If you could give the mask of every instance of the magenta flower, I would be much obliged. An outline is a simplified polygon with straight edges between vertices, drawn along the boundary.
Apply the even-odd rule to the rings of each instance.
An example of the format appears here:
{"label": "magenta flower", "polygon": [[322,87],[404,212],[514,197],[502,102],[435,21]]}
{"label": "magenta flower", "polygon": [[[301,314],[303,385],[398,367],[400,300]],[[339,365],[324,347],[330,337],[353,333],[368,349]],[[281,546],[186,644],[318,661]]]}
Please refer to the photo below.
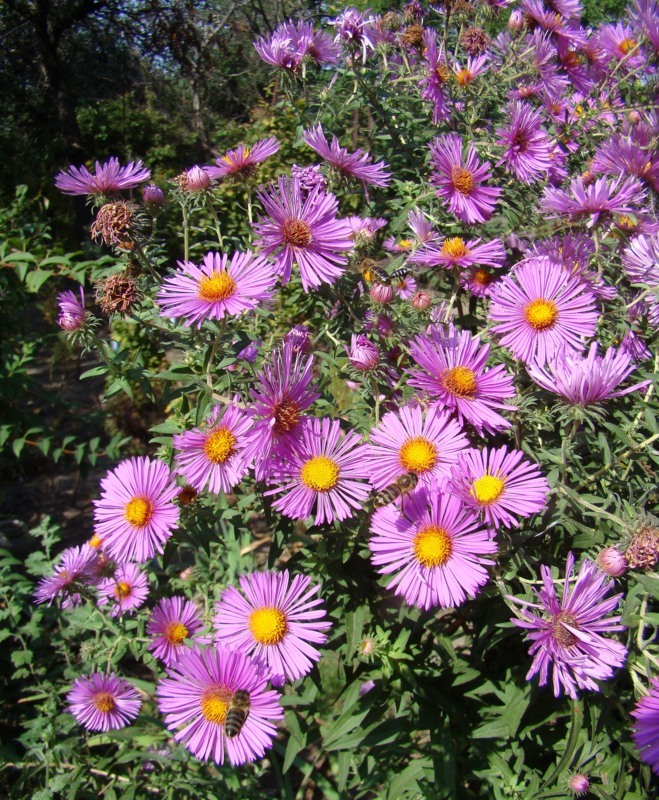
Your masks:
{"label": "magenta flower", "polygon": [[423,39],[425,47],[424,56],[426,75],[419,83],[422,99],[432,104],[433,112],[432,122],[436,125],[448,120],[451,116],[445,93],[445,87],[450,78],[450,73],[444,52],[443,44],[438,45],[437,38],[437,32],[431,28],[425,28],[423,35]]}
{"label": "magenta flower", "polygon": [[639,43],[631,26],[618,22],[614,24],[605,24],[600,26],[597,39],[599,45],[610,59],[620,62],[624,60],[624,69],[632,70],[642,66],[646,60],[639,47]]}
{"label": "magenta flower", "polygon": [[499,145],[505,148],[503,157],[497,166],[504,164],[506,169],[524,183],[529,184],[541,180],[552,167],[552,148],[547,134],[542,125],[542,109],[535,110],[525,103],[514,101],[507,108],[508,124],[496,131]]}
{"label": "magenta flower", "polygon": [[354,515],[354,510],[361,510],[361,505],[370,494],[370,487],[363,481],[366,477],[363,466],[365,446],[360,444],[361,437],[353,431],[343,436],[339,420],[313,418],[305,420],[301,424],[299,441],[292,446],[290,450],[278,453],[280,460],[273,472],[273,480],[283,485],[269,491],[265,495],[284,494],[273,503],[273,508],[294,519],[306,519],[315,511],[315,525],[346,519]]}
{"label": "magenta flower", "polygon": [[65,171],[60,171],[55,180],[55,186],[64,193],[70,195],[103,195],[112,194],[124,189],[130,189],[149,179],[151,175],[150,171],[143,167],[142,161],[131,162],[125,166],[121,166],[117,158],[113,157],[103,164],[97,161],[95,175],[84,166],[77,167],[71,166]]}
{"label": "magenta flower", "polygon": [[293,263],[298,264],[304,290],[316,289],[323,283],[334,283],[343,273],[348,259],[342,254],[354,247],[348,222],[337,219],[338,201],[334,195],[316,188],[303,201],[299,183],[296,179],[289,179],[282,176],[278,180],[278,192],[273,186],[268,190],[260,190],[257,194],[270,218],[263,218],[253,226],[259,238],[255,243],[266,255],[275,254],[275,264],[284,285],[289,281]]}
{"label": "magenta flower", "polygon": [[126,613],[132,614],[134,610],[140,607],[144,602],[149,592],[148,580],[144,571],[136,564],[127,563],[118,565],[112,578],[101,579],[98,584],[98,606],[110,605],[109,613],[111,617],[116,617]]}
{"label": "magenta flower", "polygon": [[640,758],[651,766],[653,772],[659,776],[659,680],[654,679],[649,694],[638,700],[631,714],[635,719],[633,736]]}
{"label": "magenta flower", "polygon": [[487,524],[494,530],[502,526],[509,528],[519,526],[518,517],[528,517],[545,509],[549,487],[537,464],[528,462],[521,450],[510,450],[504,445],[497,449],[467,450],[460,454],[457,467],[452,470],[449,482],[450,489],[465,505],[481,515]]}
{"label": "magenta flower", "polygon": [[627,276],[632,283],[648,284],[650,286],[659,286],[659,235],[640,235],[631,239],[627,248],[623,251],[622,260]]}
{"label": "magenta flower", "polygon": [[655,54],[659,53],[659,3],[655,0],[633,0],[630,15],[632,21],[635,26],[648,40],[654,50]]}
{"label": "magenta flower", "polygon": [[272,685],[281,685],[285,680],[294,681],[309,673],[321,656],[316,646],[323,645],[327,639],[326,631],[332,626],[317,594],[321,585],[310,586],[309,576],[296,575],[291,581],[287,569],[281,572],[258,572],[240,575],[241,592],[231,585],[225,590],[216,606],[214,624],[218,641],[268,664]]}
{"label": "magenta flower", "polygon": [[528,260],[516,270],[515,276],[504,276],[491,298],[489,316],[496,324],[492,327],[493,332],[502,334],[501,345],[510,349],[516,357],[526,362],[535,361],[542,365],[565,346],[578,350],[583,349],[583,340],[594,334],[598,317],[594,296],[585,283],[577,277],[570,277],[563,268],[546,259]]}
{"label": "magenta flower", "polygon": [[404,405],[396,412],[387,412],[377,426],[371,430],[370,442],[362,459],[362,472],[378,491],[395,482],[400,476],[408,472],[414,472],[427,484],[433,477],[440,481],[450,475],[461,451],[468,447],[468,442],[459,423],[451,419],[449,412],[433,406],[424,413],[419,406]]}
{"label": "magenta flower", "polygon": [[577,689],[599,690],[596,680],[607,680],[612,677],[614,670],[624,664],[628,652],[622,644],[601,634],[626,630],[620,623],[620,616],[608,616],[618,605],[622,594],[604,599],[613,585],[593,562],[586,559],[582,564],[573,587],[570,586],[575,557],[569,552],[566,564],[566,575],[560,602],[550,568],[542,565],[543,589],[535,590],[539,603],[533,603],[513,597],[508,599],[523,607],[511,623],[527,630],[527,637],[532,643],[528,653],[535,657],[526,678],[529,680],[538,673],[541,687],[547,684],[551,671],[554,694],[558,698],[563,690],[571,697],[577,699]]}
{"label": "magenta flower", "polygon": [[432,325],[427,335],[423,334],[415,338],[410,344],[410,355],[422,369],[409,369],[409,385],[426,392],[437,405],[455,412],[460,422],[468,421],[482,435],[484,430],[493,433],[510,427],[510,423],[494,409],[516,410],[515,406],[504,404],[504,400],[515,397],[514,377],[508,374],[503,364],[486,370],[490,349],[490,344],[482,344],[479,337],[472,337],[468,331],[447,330]]}
{"label": "magenta flower", "polygon": [[351,154],[347,149],[340,146],[338,138],[333,135],[331,144],[329,144],[320,123],[313,128],[304,131],[302,135],[303,141],[324,159],[335,169],[346,177],[360,179],[363,183],[379,187],[385,187],[389,185],[391,178],[391,173],[387,171],[387,166],[384,162],[372,163],[372,157],[359,148]]}
{"label": "magenta flower", "polygon": [[373,343],[363,334],[356,335],[352,333],[350,350],[346,349],[351,366],[358,371],[368,371],[374,368],[378,365],[380,355],[377,346]]}
{"label": "magenta flower", "polygon": [[481,527],[476,517],[455,498],[442,492],[436,483],[432,482],[430,487],[424,487],[404,499],[404,514],[398,506],[392,504],[376,510],[371,518],[369,547],[372,553],[371,560],[381,574],[396,574],[386,588],[392,589],[408,603],[426,610],[438,606],[445,608],[460,606],[468,597],[474,597],[489,578],[485,566],[495,562],[482,557],[496,552],[497,546],[489,531]]}
{"label": "magenta flower", "polygon": [[262,480],[270,475],[272,453],[292,447],[300,438],[300,424],[304,413],[319,396],[313,386],[313,356],[303,359],[304,353],[294,340],[290,339],[280,348],[272,352],[269,362],[264,364],[254,386],[250,391],[254,404],[250,411],[254,418],[252,441],[249,457],[254,459],[254,467],[257,480]]}
{"label": "magenta flower", "polygon": [[151,639],[148,648],[156,658],[160,659],[167,666],[171,666],[177,662],[186,651],[185,640],[196,638],[196,634],[204,627],[196,606],[192,601],[180,596],[161,599],[153,609],[152,615],[147,624],[146,633]]}
{"label": "magenta flower", "polygon": [[138,692],[134,686],[125,680],[113,674],[92,673],[88,676],[77,678],[67,696],[69,705],[67,710],[75,717],[76,721],[88,730],[106,732],[113,729],[119,729],[128,725],[137,717],[142,703]]}
{"label": "magenta flower", "polygon": [[298,71],[299,67],[307,62],[318,65],[337,63],[341,52],[340,47],[334,43],[329,35],[321,31],[315,31],[311,22],[296,22],[289,21],[279,25],[271,36],[260,38],[254,45],[258,53],[265,62],[284,70],[294,73]]}
{"label": "magenta flower", "polygon": [[122,462],[101,481],[102,493],[100,499],[94,501],[94,530],[101,540],[109,556],[119,562],[133,560],[143,562],[162,552],[164,543],[178,526],[179,510],[174,500],[179,491],[169,467],[161,461],[143,457],[135,457]]}
{"label": "magenta flower", "polygon": [[[278,692],[266,689],[268,675],[263,665],[248,658],[244,653],[220,646],[203,648],[198,646],[185,652],[179,661],[170,668],[168,677],[159,682],[156,691],[160,712],[164,715],[166,727],[175,732],[175,740],[184,744],[197,758],[223,764],[226,755],[232,765],[237,766],[263,757],[267,748],[271,747],[276,733],[275,722],[283,717]],[[231,699],[237,690],[249,693],[249,711],[242,727],[236,736],[228,737],[224,728]]]}
{"label": "magenta flower", "polygon": [[73,332],[78,330],[83,326],[85,319],[85,309],[84,290],[81,286],[79,289],[79,300],[76,296],[74,292],[70,290],[60,293],[57,298],[60,310],[60,315],[57,321],[58,325],[64,330],[68,332]]}
{"label": "magenta flower", "polygon": [[645,191],[637,178],[618,178],[614,180],[599,178],[585,187],[582,177],[578,177],[570,182],[569,191],[546,186],[539,205],[543,211],[550,212],[549,218],[555,218],[565,214],[575,220],[585,219],[588,227],[592,227],[602,215],[634,213],[635,208],[645,200]]}
{"label": "magenta flower", "polygon": [[301,57],[285,30],[280,25],[271,35],[264,37],[253,43],[256,50],[263,61],[273,66],[291,73],[295,73],[298,69],[301,62]]}
{"label": "magenta flower", "polygon": [[466,66],[462,66],[456,62],[453,67],[453,72],[456,83],[463,88],[472,84],[475,78],[487,71],[490,64],[490,55],[486,53],[475,57],[468,57]]}
{"label": "magenta flower", "polygon": [[241,144],[235,150],[230,150],[224,155],[216,160],[216,166],[205,167],[205,171],[211,179],[219,179],[229,176],[248,178],[253,175],[258,165],[278,151],[280,146],[279,141],[274,137],[258,141],[252,148]]}
{"label": "magenta flower", "polygon": [[463,222],[470,224],[483,222],[491,218],[494,208],[502,190],[482,185],[491,177],[490,164],[480,164],[473,142],[468,144],[466,156],[463,156],[463,146],[461,137],[456,134],[446,134],[435,138],[430,145],[432,172],[430,176],[430,182],[437,187],[436,193],[450,212]]}
{"label": "magenta flower", "polygon": [[437,266],[448,269],[455,267],[467,268],[476,264],[487,265],[497,268],[502,267],[506,257],[505,251],[501,241],[497,239],[482,243],[480,238],[466,242],[462,237],[452,237],[443,239],[441,244],[427,244],[421,247],[409,258],[409,262],[430,267]]}
{"label": "magenta flower", "polygon": [[184,477],[187,484],[199,491],[207,490],[213,494],[227,493],[242,480],[249,468],[251,462],[247,455],[247,450],[252,441],[250,434],[252,427],[252,417],[243,409],[234,404],[230,404],[224,407],[217,406],[206,420],[203,428],[196,428],[173,437],[176,471]]}
{"label": "magenta flower", "polygon": [[570,350],[559,351],[544,368],[532,363],[527,365],[527,371],[534,382],[546,390],[563,398],[568,404],[584,406],[595,404],[615,397],[619,397],[646,387],[651,383],[650,379],[621,390],[615,390],[636,369],[630,354],[612,347],[607,350],[603,357],[598,355],[597,349],[598,345],[593,342],[586,356]]}
{"label": "magenta flower", "polygon": [[69,608],[80,604],[82,600],[79,591],[94,582],[95,566],[98,559],[98,553],[86,544],[65,549],[61,554],[59,563],[55,569],[54,575],[41,578],[34,593],[36,603],[46,602],[50,605],[55,598],[59,596],[62,600],[62,608]]}
{"label": "magenta flower", "polygon": [[271,298],[277,276],[271,264],[264,258],[251,253],[237,251],[233,255],[229,263],[227,254],[208,252],[201,265],[197,266],[191,262],[178,262],[179,270],[172,276],[165,279],[157,297],[157,302],[162,307],[161,315],[180,319],[183,325],[201,327],[204,321],[222,319],[226,316],[238,315],[255,308],[261,303]]}
{"label": "magenta flower", "polygon": [[366,59],[368,50],[374,50],[374,39],[373,17],[363,14],[353,7],[346,9],[331,23],[337,32],[334,41],[342,43],[351,50],[361,53],[363,63]]}
{"label": "magenta flower", "polygon": [[500,275],[488,268],[479,266],[474,266],[469,268],[461,274],[459,281],[461,286],[467,290],[472,295],[479,298],[490,297],[495,290],[501,278]]}
{"label": "magenta flower", "polygon": [[635,177],[649,185],[655,192],[659,191],[659,157],[655,150],[642,147],[630,139],[620,135],[616,135],[602,143],[598,148],[590,164],[590,171],[595,174],[602,173],[614,176],[628,176]]}

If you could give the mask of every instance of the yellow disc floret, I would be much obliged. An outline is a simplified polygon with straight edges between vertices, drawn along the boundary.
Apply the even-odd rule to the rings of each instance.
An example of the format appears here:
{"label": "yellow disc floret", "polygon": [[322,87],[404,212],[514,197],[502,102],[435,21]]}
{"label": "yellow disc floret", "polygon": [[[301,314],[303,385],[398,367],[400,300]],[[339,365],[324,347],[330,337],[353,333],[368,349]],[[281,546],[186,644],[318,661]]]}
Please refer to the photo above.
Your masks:
{"label": "yellow disc floret", "polygon": [[445,389],[455,396],[466,398],[472,398],[476,395],[477,389],[476,377],[474,371],[465,366],[456,366],[446,371],[442,376],[441,381]]}
{"label": "yellow disc floret", "polygon": [[423,566],[429,568],[433,568],[441,566],[447,562],[451,556],[453,549],[452,539],[449,533],[444,529],[434,525],[430,525],[418,531],[413,540],[413,548],[414,554],[418,562]]}
{"label": "yellow disc floret", "polygon": [[199,299],[212,303],[228,299],[236,292],[236,282],[227,272],[219,271],[215,271],[209,276],[202,278],[199,283],[198,294]]}
{"label": "yellow disc floret", "polygon": [[125,520],[135,527],[144,527],[149,523],[153,515],[154,510],[153,505],[147,498],[133,497],[126,505],[124,513]]}
{"label": "yellow disc floret", "polygon": [[236,439],[232,432],[226,427],[222,426],[214,430],[210,433],[205,442],[203,448],[205,453],[209,460],[215,464],[222,464],[226,462],[235,451]]}
{"label": "yellow disc floret", "polygon": [[100,713],[111,713],[116,707],[116,702],[113,696],[110,692],[98,692],[93,698],[93,703]]}
{"label": "yellow disc floret", "polygon": [[505,481],[494,475],[487,474],[476,479],[471,486],[470,493],[480,505],[489,505],[497,501],[503,492],[505,487]]}
{"label": "yellow disc floret", "polygon": [[306,461],[301,469],[300,478],[303,484],[308,488],[317,492],[326,492],[331,490],[337,485],[340,471],[337,463],[327,456],[317,456]]}
{"label": "yellow disc floret", "polygon": [[437,451],[435,445],[427,439],[421,436],[408,439],[399,450],[399,460],[402,467],[407,471],[411,471],[417,473],[423,473],[433,468],[437,462]]}
{"label": "yellow disc floret", "polygon": [[201,711],[205,719],[215,724],[220,725],[224,724],[228,707],[228,703],[232,693],[227,689],[221,687],[207,690],[201,695],[200,702]]}
{"label": "yellow disc floret", "polygon": [[261,607],[252,612],[249,619],[249,627],[254,637],[260,644],[269,646],[279,644],[284,638],[288,631],[288,625],[286,615],[281,609],[274,607]]}
{"label": "yellow disc floret", "polygon": [[525,307],[524,314],[526,320],[535,330],[542,331],[552,328],[558,318],[559,314],[556,304],[552,301],[539,298],[534,300]]}
{"label": "yellow disc floret", "polygon": [[163,634],[168,643],[175,646],[179,646],[188,636],[189,632],[186,626],[180,622],[169,622],[166,626]]}

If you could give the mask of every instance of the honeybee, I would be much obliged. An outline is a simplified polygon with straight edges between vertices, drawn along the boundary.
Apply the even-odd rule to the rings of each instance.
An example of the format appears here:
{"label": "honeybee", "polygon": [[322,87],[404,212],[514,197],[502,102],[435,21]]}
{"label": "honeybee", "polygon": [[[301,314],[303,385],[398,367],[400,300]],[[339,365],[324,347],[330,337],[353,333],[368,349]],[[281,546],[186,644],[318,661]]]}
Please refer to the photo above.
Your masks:
{"label": "honeybee", "polygon": [[389,276],[390,280],[394,282],[401,281],[408,277],[412,271],[409,267],[402,267],[393,271]]}
{"label": "honeybee", "polygon": [[386,286],[390,285],[391,280],[389,274],[380,266],[386,261],[379,261],[365,256],[357,265],[357,269],[360,273],[363,279],[368,283],[376,282]]}
{"label": "honeybee", "polygon": [[225,718],[224,728],[227,738],[235,738],[240,732],[248,716],[251,701],[249,692],[241,689],[234,692],[230,699]]}
{"label": "honeybee", "polygon": [[416,473],[412,472],[407,472],[400,476],[391,484],[379,492],[375,497],[373,503],[374,508],[381,508],[392,503],[397,499],[411,493],[417,487],[419,479]]}

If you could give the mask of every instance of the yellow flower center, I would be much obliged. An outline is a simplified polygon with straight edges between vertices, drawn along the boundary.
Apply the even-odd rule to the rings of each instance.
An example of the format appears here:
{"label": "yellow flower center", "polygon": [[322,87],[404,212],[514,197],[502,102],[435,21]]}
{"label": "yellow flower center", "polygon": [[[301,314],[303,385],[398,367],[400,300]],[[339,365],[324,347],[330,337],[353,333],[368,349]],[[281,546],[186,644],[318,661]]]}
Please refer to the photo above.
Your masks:
{"label": "yellow flower center", "polygon": [[210,461],[216,464],[222,464],[226,462],[235,451],[236,439],[232,432],[228,428],[223,426],[209,434],[203,446],[204,452]]}
{"label": "yellow flower center", "polygon": [[460,258],[468,255],[470,251],[465,244],[464,240],[460,237],[452,237],[454,238],[446,239],[441,248],[441,253],[452,258]]}
{"label": "yellow flower center", "polygon": [[280,434],[288,432],[295,428],[299,422],[300,418],[300,410],[297,404],[293,400],[287,399],[275,405],[273,413],[274,419],[274,431]]}
{"label": "yellow flower center", "polygon": [[103,544],[103,539],[94,533],[87,543],[90,547],[94,548],[98,548]]}
{"label": "yellow flower center", "polygon": [[305,486],[313,491],[324,492],[331,490],[337,485],[339,477],[339,467],[337,463],[331,459],[325,456],[317,456],[306,461],[302,468],[300,477]]}
{"label": "yellow flower center", "polygon": [[308,223],[302,220],[293,218],[290,218],[284,221],[282,228],[282,235],[286,243],[298,247],[307,247],[312,241],[313,236],[311,228]]}
{"label": "yellow flower center", "polygon": [[426,472],[434,467],[438,460],[436,448],[434,444],[423,437],[417,436],[406,441],[401,448],[399,452],[399,460],[402,467],[409,472],[422,473]]}
{"label": "yellow flower center", "polygon": [[450,78],[450,72],[448,68],[445,64],[438,64],[435,68],[435,75],[437,80],[440,84],[447,83]]}
{"label": "yellow flower center", "polygon": [[92,701],[99,712],[103,713],[111,713],[116,707],[116,703],[113,695],[109,692],[100,692],[95,694]]}
{"label": "yellow flower center", "polygon": [[472,277],[474,282],[482,286],[488,286],[492,282],[494,275],[487,270],[483,268],[478,268],[473,271]]}
{"label": "yellow flower center", "polygon": [[632,231],[636,229],[637,223],[635,219],[628,215],[620,215],[617,219],[617,223],[620,228],[625,230]]}
{"label": "yellow flower center", "polygon": [[409,239],[401,239],[398,243],[399,248],[407,250],[410,250],[413,246],[413,241]]}
{"label": "yellow flower center", "polygon": [[524,314],[526,321],[536,330],[543,331],[553,326],[558,318],[559,314],[556,304],[552,301],[539,298],[534,300],[525,307]]}
{"label": "yellow flower center", "polygon": [[474,80],[474,75],[467,69],[461,69],[455,74],[457,82],[459,86],[463,87],[470,84]]}
{"label": "yellow flower center", "polygon": [[187,638],[189,633],[188,630],[184,624],[180,622],[169,622],[166,626],[163,634],[168,643],[172,645],[179,646]]}
{"label": "yellow flower center", "polygon": [[232,296],[236,290],[236,282],[227,272],[221,271],[214,271],[210,276],[206,276],[199,281],[198,298],[210,303],[225,300]]}
{"label": "yellow flower center", "polygon": [[637,43],[636,39],[630,38],[624,38],[618,45],[618,49],[621,54],[625,55],[629,53],[632,49],[636,47]]}
{"label": "yellow flower center", "polygon": [[279,644],[284,638],[288,631],[288,625],[286,615],[281,609],[274,607],[263,607],[254,610],[250,616],[249,623],[249,627],[254,637],[260,644],[268,646]]}
{"label": "yellow flower center", "polygon": [[503,492],[505,487],[505,481],[498,477],[493,475],[488,474],[476,479],[471,486],[470,493],[480,505],[489,505],[497,501]]}
{"label": "yellow flower center", "polygon": [[122,582],[117,583],[114,589],[114,593],[118,600],[124,599],[130,596],[132,590],[132,586],[129,583],[121,581]]}
{"label": "yellow flower center", "polygon": [[576,636],[569,630],[565,627],[564,623],[574,628],[579,629],[577,621],[574,615],[568,612],[560,612],[554,618],[552,624],[552,635],[557,643],[566,648],[570,648],[576,644],[578,640]]}
{"label": "yellow flower center", "polygon": [[200,699],[200,705],[202,713],[205,719],[217,725],[223,725],[225,721],[229,701],[232,693],[224,687],[220,687],[204,691]]}
{"label": "yellow flower center", "polygon": [[444,388],[451,393],[460,397],[473,398],[477,391],[477,386],[475,374],[471,369],[465,366],[456,366],[446,371],[441,378]]}
{"label": "yellow flower center", "polygon": [[135,527],[144,527],[149,523],[153,515],[154,508],[152,503],[147,498],[133,497],[127,504],[125,508],[124,516],[127,521]]}
{"label": "yellow flower center", "polygon": [[451,181],[454,189],[458,191],[462,194],[469,195],[473,190],[475,185],[475,181],[471,171],[462,167],[456,166],[451,167]]}
{"label": "yellow flower center", "polygon": [[413,539],[413,548],[414,554],[418,562],[423,566],[429,568],[433,568],[441,566],[447,562],[451,556],[453,550],[452,539],[447,531],[434,525],[429,525],[418,532]]}

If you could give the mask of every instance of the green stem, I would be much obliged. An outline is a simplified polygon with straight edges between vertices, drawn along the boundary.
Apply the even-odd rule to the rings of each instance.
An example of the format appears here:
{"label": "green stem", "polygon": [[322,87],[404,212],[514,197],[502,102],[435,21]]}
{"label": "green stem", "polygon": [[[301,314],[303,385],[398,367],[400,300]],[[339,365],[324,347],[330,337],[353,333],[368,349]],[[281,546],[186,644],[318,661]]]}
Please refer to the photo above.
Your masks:
{"label": "green stem", "polygon": [[583,722],[583,709],[579,700],[572,700],[571,707],[571,717],[570,730],[565,750],[562,757],[558,763],[543,782],[543,787],[547,786],[555,780],[571,763],[578,741]]}
{"label": "green stem", "polygon": [[182,204],[183,229],[184,243],[184,260],[186,263],[189,259],[189,222],[187,210],[185,204]]}
{"label": "green stem", "polygon": [[209,195],[209,197],[207,205],[213,217],[215,224],[215,229],[219,244],[221,250],[224,250],[223,239],[221,231],[221,228],[218,216],[213,204],[212,200]]}

